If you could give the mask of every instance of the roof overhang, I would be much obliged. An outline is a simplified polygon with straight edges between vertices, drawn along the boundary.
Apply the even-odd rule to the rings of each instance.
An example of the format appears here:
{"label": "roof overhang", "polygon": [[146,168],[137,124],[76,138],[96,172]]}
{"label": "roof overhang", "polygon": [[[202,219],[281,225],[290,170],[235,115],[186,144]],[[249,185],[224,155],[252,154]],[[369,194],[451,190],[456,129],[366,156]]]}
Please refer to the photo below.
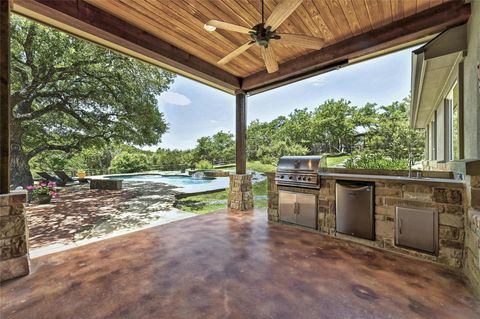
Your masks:
{"label": "roof overhang", "polygon": [[412,52],[411,104],[411,126],[415,128],[425,128],[432,113],[442,100],[443,93],[447,88],[448,82],[467,49],[467,28],[465,24],[446,30],[420,48]]}
{"label": "roof overhang", "polygon": [[279,65],[279,71],[271,74],[262,71],[243,77],[236,76],[201,58],[182,49],[173,41],[168,42],[92,4],[85,0],[13,0],[13,11],[20,14],[86,39],[106,47],[159,66],[163,68],[232,94],[239,91],[255,94],[336,69],[367,57],[393,52],[395,48],[403,48],[452,27],[466,22],[470,15],[470,4],[462,0],[448,1],[392,22],[335,42],[321,49],[294,58]]}

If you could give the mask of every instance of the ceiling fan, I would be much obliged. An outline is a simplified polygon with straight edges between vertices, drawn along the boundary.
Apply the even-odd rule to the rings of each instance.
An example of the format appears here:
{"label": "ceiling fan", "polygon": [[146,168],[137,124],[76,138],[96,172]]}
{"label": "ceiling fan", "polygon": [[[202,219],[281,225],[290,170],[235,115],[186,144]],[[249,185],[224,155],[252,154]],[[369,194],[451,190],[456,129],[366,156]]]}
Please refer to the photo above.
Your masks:
{"label": "ceiling fan", "polygon": [[280,33],[276,33],[277,29],[297,8],[301,4],[303,0],[282,0],[272,12],[266,21],[264,18],[264,2],[262,1],[262,9],[261,7],[262,22],[250,28],[221,21],[215,20],[208,21],[204,26],[205,30],[212,32],[219,29],[242,33],[250,35],[250,40],[230,53],[216,63],[224,65],[250,48],[255,44],[260,47],[262,56],[268,73],[272,73],[278,71],[278,64],[275,53],[269,44],[271,40],[279,41],[283,44],[288,45],[298,46],[311,49],[320,49],[324,43],[324,39],[320,38],[303,35]]}

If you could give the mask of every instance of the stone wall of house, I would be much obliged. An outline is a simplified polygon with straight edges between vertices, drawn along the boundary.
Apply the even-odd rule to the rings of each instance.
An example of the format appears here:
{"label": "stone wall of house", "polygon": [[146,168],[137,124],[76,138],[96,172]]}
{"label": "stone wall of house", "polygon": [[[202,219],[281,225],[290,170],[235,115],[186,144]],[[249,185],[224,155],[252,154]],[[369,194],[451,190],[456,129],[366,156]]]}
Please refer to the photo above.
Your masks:
{"label": "stone wall of house", "polygon": [[480,175],[474,176],[467,176],[466,181],[467,188],[466,193],[468,197],[467,202],[468,202],[466,223],[465,228],[465,240],[464,263],[464,270],[472,285],[475,289],[478,295],[480,296]]}
{"label": "stone wall of house", "polygon": [[228,198],[228,207],[236,210],[245,211],[253,208],[253,200],[252,177],[250,174],[230,174],[230,180]]}
{"label": "stone wall of house", "polygon": [[28,240],[28,236],[26,218],[24,207],[26,200],[26,192],[16,192],[8,194],[0,194],[0,282],[29,274]]}
{"label": "stone wall of house", "polygon": [[[464,184],[438,183],[430,183],[425,180],[421,181],[398,182],[382,181],[375,182],[375,227],[376,241],[370,241],[336,233],[335,179],[322,177],[320,190],[316,191],[318,195],[318,231],[331,236],[335,236],[384,249],[438,262],[456,268],[461,268],[463,264],[463,254],[465,234],[464,217],[465,210],[464,205]],[[396,206],[412,208],[433,208],[438,212],[439,220],[439,252],[438,256],[394,246],[395,226],[395,210]],[[273,176],[269,176],[269,189],[268,218],[272,221],[279,221],[278,206],[278,190],[275,185]],[[309,193],[313,190],[301,190]],[[294,187],[287,190],[295,191]],[[285,188],[280,185],[280,190]]]}

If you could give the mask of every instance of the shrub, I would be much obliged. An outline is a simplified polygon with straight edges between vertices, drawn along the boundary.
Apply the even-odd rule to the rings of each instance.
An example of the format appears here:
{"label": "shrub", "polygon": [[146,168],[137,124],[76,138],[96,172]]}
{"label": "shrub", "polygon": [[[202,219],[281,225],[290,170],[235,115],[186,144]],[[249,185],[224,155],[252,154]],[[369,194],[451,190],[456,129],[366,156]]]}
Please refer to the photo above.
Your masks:
{"label": "shrub", "polygon": [[114,157],[111,163],[110,170],[115,173],[131,173],[144,171],[148,169],[148,159],[145,154],[137,153],[120,153]]}
{"label": "shrub", "polygon": [[408,159],[396,159],[394,160],[383,156],[379,154],[365,153],[360,153],[362,154],[353,155],[345,161],[345,167],[348,168],[374,169],[388,169],[399,170],[408,169]]}
{"label": "shrub", "polygon": [[213,169],[213,164],[207,160],[201,160],[195,164],[196,169]]}

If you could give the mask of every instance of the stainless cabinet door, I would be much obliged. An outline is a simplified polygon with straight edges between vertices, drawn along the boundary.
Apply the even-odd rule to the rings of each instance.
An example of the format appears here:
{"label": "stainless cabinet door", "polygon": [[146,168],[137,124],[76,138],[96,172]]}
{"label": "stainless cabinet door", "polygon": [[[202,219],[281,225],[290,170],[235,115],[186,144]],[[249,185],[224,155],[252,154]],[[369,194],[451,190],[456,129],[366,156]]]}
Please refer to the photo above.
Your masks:
{"label": "stainless cabinet door", "polygon": [[317,229],[317,215],[316,213],[317,199],[316,195],[308,194],[296,194],[297,210],[297,215],[296,224],[307,227]]}
{"label": "stainless cabinet door", "polygon": [[401,207],[397,207],[396,212],[395,225],[396,223],[395,242],[396,245],[419,250],[435,254],[438,248],[438,213],[432,209],[417,209]]}
{"label": "stainless cabinet door", "polygon": [[296,198],[296,194],[291,192],[283,191],[279,191],[279,217],[281,221],[283,221],[291,223],[295,223],[296,221],[296,214],[295,208]]}
{"label": "stainless cabinet door", "polygon": [[336,227],[338,232],[346,234],[371,240],[374,240],[373,199],[373,188],[370,186],[366,186],[351,184],[352,185],[337,183],[336,186]]}

